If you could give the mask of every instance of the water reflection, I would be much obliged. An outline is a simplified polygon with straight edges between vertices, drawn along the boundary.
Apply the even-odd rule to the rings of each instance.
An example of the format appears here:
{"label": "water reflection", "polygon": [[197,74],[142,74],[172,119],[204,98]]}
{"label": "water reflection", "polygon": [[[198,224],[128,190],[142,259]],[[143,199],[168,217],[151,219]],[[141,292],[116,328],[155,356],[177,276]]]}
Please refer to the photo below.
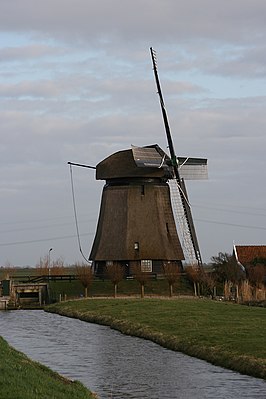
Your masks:
{"label": "water reflection", "polygon": [[151,342],[136,338],[125,336],[109,328],[39,311],[18,311],[0,313],[0,334],[12,345],[32,358],[46,365],[71,379],[77,379],[92,390],[98,393],[101,399],[111,398],[116,399],[208,399],[265,398],[266,385],[264,381],[229,371],[188,356],[165,349]]}

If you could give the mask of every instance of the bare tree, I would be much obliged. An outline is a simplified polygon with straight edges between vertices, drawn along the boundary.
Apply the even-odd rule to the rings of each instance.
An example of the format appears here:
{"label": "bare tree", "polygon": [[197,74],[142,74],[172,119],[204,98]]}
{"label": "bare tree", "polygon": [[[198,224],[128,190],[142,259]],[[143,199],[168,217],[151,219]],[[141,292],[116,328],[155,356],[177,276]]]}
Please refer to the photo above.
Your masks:
{"label": "bare tree", "polygon": [[49,259],[48,255],[45,256],[40,258],[39,262],[37,263],[35,267],[36,267],[37,275],[42,276],[48,276],[49,274]]}
{"label": "bare tree", "polygon": [[234,295],[234,298],[237,302],[239,299],[239,285],[242,280],[246,277],[245,273],[237,262],[234,256],[227,253],[218,252],[218,256],[214,256],[211,258],[213,267],[214,268],[217,281],[224,283],[224,294],[225,298],[231,299]]}
{"label": "bare tree", "polygon": [[60,257],[52,262],[50,269],[50,275],[56,276],[64,274],[65,267],[64,264],[64,260]]}
{"label": "bare tree", "polygon": [[117,295],[117,289],[119,282],[121,282],[123,280],[124,276],[124,270],[122,266],[118,262],[114,262],[111,264],[106,265],[106,272],[107,276],[111,281],[113,283],[114,289],[114,299]]}
{"label": "bare tree", "polygon": [[215,256],[211,257],[212,263],[215,273],[217,277],[217,280],[224,283],[226,281],[230,281],[234,284],[237,284],[244,277],[243,272],[237,262],[234,256],[227,253],[220,252],[219,251],[218,256]]}
{"label": "bare tree", "polygon": [[190,282],[193,283],[194,290],[194,294],[195,296],[200,295],[199,288],[200,276],[200,272],[199,268],[196,268],[192,266],[187,266],[185,270],[186,272],[187,277]]}
{"label": "bare tree", "polygon": [[0,276],[2,280],[8,279],[13,275],[15,274],[16,270],[16,268],[8,261],[6,261],[4,267],[1,268],[1,272]]}
{"label": "bare tree", "polygon": [[204,295],[210,295],[213,299],[214,295],[214,288],[216,284],[216,280],[214,274],[209,272],[207,273],[206,271],[202,270],[201,271],[199,275],[200,282],[202,287],[202,291]]}
{"label": "bare tree", "polygon": [[64,274],[64,269],[65,269],[64,265],[64,261],[61,257],[55,260],[50,264],[50,262],[49,255],[45,255],[45,256],[40,258],[39,262],[36,265],[36,267],[37,275],[42,276],[56,276]]}
{"label": "bare tree", "polygon": [[76,263],[75,265],[76,275],[78,279],[81,283],[84,288],[84,295],[86,299],[88,295],[88,290],[90,287],[92,283],[94,275],[93,272],[92,267],[84,263]]}
{"label": "bare tree", "polygon": [[253,287],[254,295],[254,299],[257,300],[261,299],[265,299],[265,284],[264,284],[266,272],[266,264],[264,263],[257,263],[253,262],[256,264],[250,265],[248,266],[247,271],[248,277],[250,282]]}
{"label": "bare tree", "polygon": [[261,263],[258,263],[254,265],[248,267],[248,277],[250,282],[255,286],[259,288],[262,284],[263,284],[266,273],[266,265]]}
{"label": "bare tree", "polygon": [[141,286],[141,298],[144,298],[145,292],[145,286],[148,280],[149,276],[147,272],[143,271],[142,271],[140,262],[138,261],[137,261],[131,266],[131,270],[134,278],[138,281]]}
{"label": "bare tree", "polygon": [[180,277],[180,271],[178,265],[174,262],[168,262],[163,265],[163,269],[165,277],[168,282],[169,288],[169,296],[172,297],[173,293],[173,286],[179,281]]}

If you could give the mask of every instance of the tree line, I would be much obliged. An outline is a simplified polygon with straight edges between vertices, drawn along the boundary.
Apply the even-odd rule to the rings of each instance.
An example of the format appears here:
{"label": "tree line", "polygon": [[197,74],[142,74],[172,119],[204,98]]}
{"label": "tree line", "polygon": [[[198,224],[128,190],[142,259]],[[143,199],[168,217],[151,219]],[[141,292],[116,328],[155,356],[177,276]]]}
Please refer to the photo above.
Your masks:
{"label": "tree line", "polygon": [[[214,298],[218,294],[223,296],[226,300],[247,301],[265,299],[265,291],[266,259],[260,258],[254,259],[252,263],[246,265],[244,270],[237,262],[234,256],[225,252],[221,252],[211,258],[211,263],[204,267],[200,268],[188,265],[182,270],[176,262],[165,262],[163,265],[163,274],[161,277],[167,280],[169,288],[169,297],[173,296],[174,287],[180,282],[181,276],[185,277],[191,284],[195,296],[208,296]],[[37,275],[44,276],[53,276],[66,274],[67,268],[62,258],[55,259],[51,263],[48,254],[39,260],[35,267]],[[84,289],[84,296],[87,297],[94,278],[94,272],[90,264],[77,262],[70,268],[77,278],[81,283]],[[117,297],[118,285],[125,277],[124,269],[119,262],[113,262],[105,266],[104,278],[109,279],[113,285],[113,296]],[[132,277],[140,284],[140,294],[143,299],[145,293],[145,288],[150,278],[150,274],[142,270],[140,262],[136,262],[131,267]],[[8,278],[9,275],[15,274],[15,269],[8,261],[4,267],[0,268],[0,279]]]}

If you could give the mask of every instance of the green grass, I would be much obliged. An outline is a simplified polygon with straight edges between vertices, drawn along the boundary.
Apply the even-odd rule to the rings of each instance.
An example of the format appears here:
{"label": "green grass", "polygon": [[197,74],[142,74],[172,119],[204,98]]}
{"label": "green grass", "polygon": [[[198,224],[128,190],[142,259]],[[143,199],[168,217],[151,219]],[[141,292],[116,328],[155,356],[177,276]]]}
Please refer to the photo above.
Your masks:
{"label": "green grass", "polygon": [[5,340],[0,337],[0,399],[34,399],[38,398],[47,399],[92,399],[94,396],[80,383],[76,381],[72,382],[68,380],[44,366],[38,363],[32,361],[23,354],[10,347]]}
{"label": "green grass", "polygon": [[266,379],[266,310],[262,308],[249,307],[233,304],[208,300],[180,299],[169,300],[165,299],[87,299],[89,300],[70,301],[49,306],[46,310],[92,322],[109,325],[124,333],[149,339],[167,348],[180,351],[185,353],[208,361],[215,364],[257,377]]}

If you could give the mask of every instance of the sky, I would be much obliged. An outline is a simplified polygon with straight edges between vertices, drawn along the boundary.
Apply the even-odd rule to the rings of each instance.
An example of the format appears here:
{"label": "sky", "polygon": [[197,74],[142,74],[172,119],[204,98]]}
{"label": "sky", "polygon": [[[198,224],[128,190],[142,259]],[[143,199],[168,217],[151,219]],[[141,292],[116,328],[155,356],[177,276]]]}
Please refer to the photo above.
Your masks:
{"label": "sky", "polygon": [[[208,158],[209,181],[187,181],[187,188],[203,260],[207,262],[219,252],[232,252],[233,245],[266,245],[266,217],[265,153],[266,147],[266,2],[262,0],[117,0],[0,0],[0,265],[34,266],[50,252],[51,262],[61,257],[67,265],[83,260],[78,244],[72,200],[69,161],[94,166],[112,153],[129,148],[133,145],[142,146],[156,143],[167,152],[167,145],[158,97],[155,85],[149,49],[151,45],[157,52],[159,74],[175,148],[177,155]],[[95,171],[73,166],[72,171],[81,248],[84,255],[89,254],[96,229],[103,181],[95,181]]]}

